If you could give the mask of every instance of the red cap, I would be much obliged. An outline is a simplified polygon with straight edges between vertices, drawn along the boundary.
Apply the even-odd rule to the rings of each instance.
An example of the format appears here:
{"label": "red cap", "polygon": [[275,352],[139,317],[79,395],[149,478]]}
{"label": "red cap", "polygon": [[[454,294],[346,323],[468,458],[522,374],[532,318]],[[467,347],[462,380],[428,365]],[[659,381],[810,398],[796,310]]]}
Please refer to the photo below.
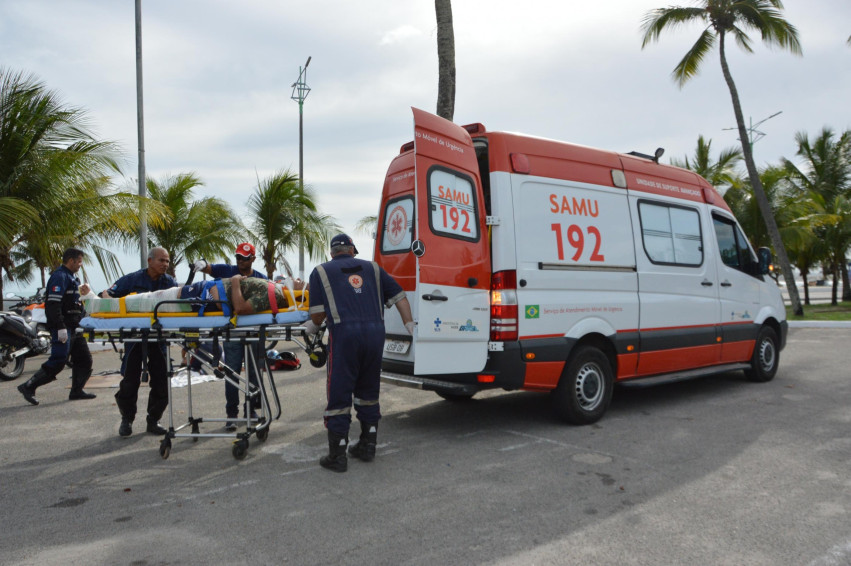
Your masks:
{"label": "red cap", "polygon": [[245,242],[240,244],[236,247],[235,255],[240,255],[244,257],[250,257],[255,256],[255,246],[249,243]]}

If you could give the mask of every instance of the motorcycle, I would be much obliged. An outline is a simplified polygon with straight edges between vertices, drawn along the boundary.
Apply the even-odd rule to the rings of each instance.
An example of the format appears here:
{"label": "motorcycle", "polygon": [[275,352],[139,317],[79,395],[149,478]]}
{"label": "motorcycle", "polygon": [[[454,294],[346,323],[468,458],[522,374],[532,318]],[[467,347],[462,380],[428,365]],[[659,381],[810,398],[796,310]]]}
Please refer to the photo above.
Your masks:
{"label": "motorcycle", "polygon": [[9,309],[16,314],[20,315],[28,322],[35,320],[40,323],[39,328],[43,327],[46,323],[44,308],[46,297],[46,288],[39,288],[34,295],[27,298],[11,293],[6,295],[6,299],[18,299]]}
{"label": "motorcycle", "polygon": [[15,379],[23,373],[26,358],[48,353],[50,351],[51,343],[50,333],[38,322],[33,320],[27,321],[24,317],[13,312],[3,311],[0,314],[0,380],[6,381]]}

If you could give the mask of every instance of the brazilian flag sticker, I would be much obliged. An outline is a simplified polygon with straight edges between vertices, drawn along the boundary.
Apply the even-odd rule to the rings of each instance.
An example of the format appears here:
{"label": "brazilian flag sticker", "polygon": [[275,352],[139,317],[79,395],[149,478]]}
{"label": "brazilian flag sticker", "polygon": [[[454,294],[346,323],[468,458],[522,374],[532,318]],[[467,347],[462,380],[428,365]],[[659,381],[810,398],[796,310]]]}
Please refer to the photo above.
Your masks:
{"label": "brazilian flag sticker", "polygon": [[539,305],[527,305],[525,309],[525,319],[538,319],[540,312]]}

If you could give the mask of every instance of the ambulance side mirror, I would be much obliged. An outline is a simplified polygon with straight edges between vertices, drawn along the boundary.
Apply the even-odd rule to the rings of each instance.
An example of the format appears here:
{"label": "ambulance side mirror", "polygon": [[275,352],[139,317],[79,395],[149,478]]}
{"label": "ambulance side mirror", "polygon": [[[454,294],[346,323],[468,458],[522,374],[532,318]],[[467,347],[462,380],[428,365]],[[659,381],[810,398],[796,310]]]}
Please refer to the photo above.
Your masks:
{"label": "ambulance side mirror", "polygon": [[770,274],[773,268],[772,263],[772,255],[770,249],[766,247],[760,247],[757,251],[758,260],[759,264],[759,275],[765,275]]}

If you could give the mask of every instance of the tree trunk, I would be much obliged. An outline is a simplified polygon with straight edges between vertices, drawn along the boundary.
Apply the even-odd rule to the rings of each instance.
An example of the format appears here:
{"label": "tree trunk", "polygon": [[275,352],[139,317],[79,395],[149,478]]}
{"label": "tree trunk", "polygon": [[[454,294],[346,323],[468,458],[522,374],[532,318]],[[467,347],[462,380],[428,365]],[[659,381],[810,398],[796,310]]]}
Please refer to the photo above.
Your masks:
{"label": "tree trunk", "polygon": [[439,78],[436,115],[451,121],[453,120],[454,112],[456,79],[455,60],[454,32],[452,19],[451,0],[435,0],[435,6],[437,25],[437,48],[439,68]]}
{"label": "tree trunk", "polygon": [[805,303],[808,307],[811,303],[810,302],[810,298],[809,294],[807,274],[805,271],[804,273],[802,273],[803,283],[804,289]]}
{"label": "tree trunk", "polygon": [[842,279],[842,301],[851,301],[851,286],[849,286],[849,275],[848,266],[846,261],[842,261],[840,270]]}
{"label": "tree trunk", "polygon": [[725,35],[722,30],[719,34],[720,39],[719,46],[722,71],[730,92],[747,170],[756,200],[763,218],[779,264],[785,280],[793,311],[796,316],[803,316],[803,310],[791,265],[778,229],[774,215],[761,182],[754,160],[749,137],[746,129],[738,93],[727,63],[725,53]]}

